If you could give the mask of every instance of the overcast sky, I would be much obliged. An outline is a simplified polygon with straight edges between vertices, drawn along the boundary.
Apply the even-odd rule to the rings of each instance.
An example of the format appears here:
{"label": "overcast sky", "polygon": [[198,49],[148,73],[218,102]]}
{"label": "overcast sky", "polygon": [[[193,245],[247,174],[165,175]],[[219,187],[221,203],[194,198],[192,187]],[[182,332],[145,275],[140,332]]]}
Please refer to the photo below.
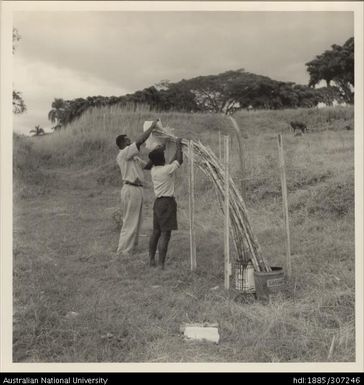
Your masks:
{"label": "overcast sky", "polygon": [[67,99],[97,95],[118,96],[145,88],[165,79],[176,81],[201,75],[216,74],[229,70],[244,68],[248,71],[278,80],[307,84],[308,80],[305,63],[335,44],[342,44],[353,35],[353,14],[349,12],[149,12],[87,12],[81,11],[25,12],[14,12],[14,24],[21,36],[13,57],[14,69],[14,87],[22,92],[28,108],[27,112],[14,118],[14,128],[16,132],[27,133],[38,124],[45,128],[52,127],[46,116],[55,97]]}

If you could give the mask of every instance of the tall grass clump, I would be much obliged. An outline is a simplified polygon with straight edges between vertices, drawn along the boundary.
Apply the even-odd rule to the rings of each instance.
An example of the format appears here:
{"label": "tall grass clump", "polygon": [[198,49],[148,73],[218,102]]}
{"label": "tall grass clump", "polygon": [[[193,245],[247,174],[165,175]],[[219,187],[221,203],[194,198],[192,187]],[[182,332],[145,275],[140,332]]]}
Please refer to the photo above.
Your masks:
{"label": "tall grass clump", "polygon": [[29,198],[38,195],[43,195],[50,192],[50,186],[54,180],[54,175],[45,173],[44,166],[48,159],[47,150],[39,152],[35,150],[35,144],[26,137],[14,134],[13,139],[13,189],[15,197]]}
{"label": "tall grass clump", "polygon": [[[141,107],[136,110],[134,108],[118,107],[113,106],[92,109],[88,110],[77,120],[63,129],[45,137],[33,139],[32,156],[41,160],[45,166],[50,169],[66,167],[70,169],[82,171],[89,177],[103,184],[120,185],[120,173],[115,161],[118,151],[115,141],[116,136],[123,133],[128,135],[134,141],[142,132],[145,120],[161,119],[164,126],[175,128],[175,134],[184,138],[198,139],[216,148],[218,139],[218,130],[226,134],[229,130],[229,122],[226,117],[209,114],[193,114],[173,112],[163,113],[156,113],[145,107]],[[142,146],[141,156],[147,159],[147,150]]]}
{"label": "tall grass clump", "polygon": [[199,138],[201,134],[207,138],[212,131],[227,129],[224,119],[212,114],[191,114],[174,112],[170,113],[159,113],[151,112],[148,108],[130,109],[112,106],[92,109],[88,110],[77,120],[63,129],[43,138],[35,143],[35,150],[42,152],[48,152],[51,162],[70,165],[75,163],[83,166],[90,162],[94,164],[102,163],[110,159],[110,154],[117,153],[115,142],[116,136],[122,133],[128,135],[132,140],[137,138],[142,132],[144,121],[160,118],[164,126],[178,127],[178,134],[184,137]]}

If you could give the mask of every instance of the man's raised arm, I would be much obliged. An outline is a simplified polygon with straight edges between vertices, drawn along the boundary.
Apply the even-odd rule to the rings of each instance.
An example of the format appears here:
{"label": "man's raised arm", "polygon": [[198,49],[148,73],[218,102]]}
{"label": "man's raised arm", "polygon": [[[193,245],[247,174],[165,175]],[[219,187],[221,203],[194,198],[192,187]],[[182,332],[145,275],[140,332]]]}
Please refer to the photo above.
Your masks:
{"label": "man's raised arm", "polygon": [[182,142],[182,139],[180,138],[178,138],[176,142],[176,160],[180,163],[178,164],[182,165],[183,161]]}
{"label": "man's raised arm", "polygon": [[182,165],[183,161],[182,142],[182,140],[181,138],[177,138],[176,143],[176,152],[171,161],[169,162],[172,163],[173,163],[173,161],[177,160],[180,165]]}
{"label": "man's raised arm", "polygon": [[154,129],[157,125],[158,120],[155,120],[149,128],[144,132],[140,135],[140,136],[135,142],[138,149],[139,150],[140,150],[140,146],[146,141]]}

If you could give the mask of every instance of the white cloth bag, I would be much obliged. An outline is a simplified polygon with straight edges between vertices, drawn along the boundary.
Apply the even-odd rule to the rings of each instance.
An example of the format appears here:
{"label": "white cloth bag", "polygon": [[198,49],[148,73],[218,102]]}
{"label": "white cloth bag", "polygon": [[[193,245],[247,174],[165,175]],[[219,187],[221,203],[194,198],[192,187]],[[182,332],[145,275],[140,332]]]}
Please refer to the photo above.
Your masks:
{"label": "white cloth bag", "polygon": [[[151,151],[160,145],[166,145],[168,141],[168,139],[167,138],[163,138],[152,133],[146,141],[145,143],[146,147],[149,151]],[[162,129],[166,132],[171,134],[173,129],[167,127],[163,127],[161,121],[159,120],[157,124],[158,127]],[[144,132],[149,129],[153,122],[154,121],[145,121],[143,125],[143,130]]]}

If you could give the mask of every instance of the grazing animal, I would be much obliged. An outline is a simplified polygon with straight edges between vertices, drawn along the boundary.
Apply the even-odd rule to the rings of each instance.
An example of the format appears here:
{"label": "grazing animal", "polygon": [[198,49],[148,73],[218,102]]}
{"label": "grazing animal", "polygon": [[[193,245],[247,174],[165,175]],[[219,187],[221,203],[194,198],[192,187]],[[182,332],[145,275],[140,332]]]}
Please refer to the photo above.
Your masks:
{"label": "grazing animal", "polygon": [[298,121],[291,121],[290,124],[291,128],[292,127],[294,135],[296,136],[298,135],[302,135],[306,132],[308,131],[306,124],[303,123]]}

